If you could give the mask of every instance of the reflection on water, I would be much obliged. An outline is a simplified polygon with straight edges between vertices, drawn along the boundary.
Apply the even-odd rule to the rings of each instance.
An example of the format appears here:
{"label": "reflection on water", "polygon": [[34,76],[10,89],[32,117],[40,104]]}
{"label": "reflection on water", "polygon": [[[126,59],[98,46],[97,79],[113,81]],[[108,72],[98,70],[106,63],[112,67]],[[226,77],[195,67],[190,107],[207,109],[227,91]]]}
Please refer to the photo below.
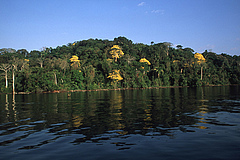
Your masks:
{"label": "reflection on water", "polygon": [[[137,158],[133,155],[139,154],[141,160],[142,150],[151,157],[154,155],[158,158],[161,157],[170,159],[183,154],[183,150],[184,146],[192,148],[188,150],[193,156],[197,154],[202,155],[202,152],[208,152],[201,148],[200,152],[193,149],[199,146],[206,146],[210,143],[217,145],[220,143],[227,146],[217,149],[221,154],[221,149],[228,153],[234,153],[236,158],[240,156],[238,152],[240,139],[239,117],[240,109],[240,90],[239,86],[229,87],[184,88],[174,88],[143,90],[84,92],[49,94],[11,95],[0,95],[0,154],[4,158],[16,158],[23,159],[27,157],[27,152],[19,152],[22,151],[34,151],[35,154],[40,154],[41,149],[55,150],[52,154],[41,154],[44,158],[57,157],[57,153],[62,153],[62,149],[69,150],[69,155],[75,155],[76,147],[86,152],[81,154],[84,155],[91,151],[95,151],[100,157],[104,158],[105,154],[121,154],[116,151],[128,151],[124,158],[128,157]],[[175,152],[174,156],[170,152],[170,150]],[[218,155],[211,155],[213,159]],[[215,151],[212,147],[209,152]],[[17,156],[24,154],[21,158]],[[188,133],[188,138],[184,135]],[[229,151],[225,151],[228,146]],[[216,142],[212,141],[215,137]],[[93,160],[98,157],[92,157]],[[183,148],[178,147],[180,144]],[[226,141],[221,138],[224,137]],[[217,138],[221,139],[219,142]]]}

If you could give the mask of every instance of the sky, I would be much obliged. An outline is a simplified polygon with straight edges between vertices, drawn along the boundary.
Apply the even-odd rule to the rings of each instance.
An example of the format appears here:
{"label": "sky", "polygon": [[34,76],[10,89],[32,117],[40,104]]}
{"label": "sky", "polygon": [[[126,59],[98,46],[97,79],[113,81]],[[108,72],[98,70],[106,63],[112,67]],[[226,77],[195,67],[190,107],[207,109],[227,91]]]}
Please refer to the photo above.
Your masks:
{"label": "sky", "polygon": [[152,40],[154,43],[171,42],[173,46],[180,45],[191,48],[196,52],[202,53],[206,50],[219,54],[223,53],[231,55],[240,55],[240,0],[0,0],[0,48],[27,49],[29,52],[33,50],[39,50],[43,47],[50,47],[54,48],[71,43],[92,38],[112,40],[120,36],[124,36],[135,43],[151,44]]}

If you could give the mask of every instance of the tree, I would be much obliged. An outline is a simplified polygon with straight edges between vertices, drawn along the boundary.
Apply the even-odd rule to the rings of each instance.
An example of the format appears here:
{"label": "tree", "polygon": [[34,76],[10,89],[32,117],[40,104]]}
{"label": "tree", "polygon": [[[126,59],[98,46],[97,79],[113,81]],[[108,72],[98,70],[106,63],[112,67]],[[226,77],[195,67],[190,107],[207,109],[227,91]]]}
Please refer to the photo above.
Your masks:
{"label": "tree", "polygon": [[107,40],[90,39],[72,43],[54,48],[43,48],[39,51],[31,51],[29,55],[26,50],[22,49],[17,52],[12,49],[0,49],[0,72],[5,75],[0,82],[0,86],[2,90],[9,85],[7,81],[8,72],[12,69],[13,85],[17,92],[22,91],[50,91],[58,89],[93,89],[113,87],[144,87],[178,85],[187,86],[218,84],[240,84],[240,56],[230,56],[226,54],[219,55],[215,53],[206,51],[202,54],[196,53],[190,48],[183,48],[180,44],[173,49],[170,42],[158,43],[151,43],[151,45],[147,45],[140,43],[135,44],[130,40],[124,37],[117,37],[113,41]]}
{"label": "tree", "polygon": [[15,94],[15,70],[16,72],[18,70],[18,66],[20,62],[20,59],[18,58],[12,57],[11,64],[12,62],[12,82],[13,94]]}
{"label": "tree", "polygon": [[37,58],[43,54],[39,51],[35,50],[34,50],[30,52],[27,57],[30,58]]}
{"label": "tree", "polygon": [[151,65],[151,64],[146,58],[142,58],[142,60],[141,58],[139,62],[146,63],[149,65]]}
{"label": "tree", "polygon": [[123,79],[120,74],[119,72],[121,71],[118,70],[113,70],[111,74],[110,72],[109,75],[107,78],[112,78],[110,79],[117,80],[118,81],[123,80]]}
{"label": "tree", "polygon": [[45,57],[39,57],[41,58],[37,58],[36,61],[40,66],[42,68],[43,68],[44,58]]}
{"label": "tree", "polygon": [[20,59],[19,58],[18,63],[20,67],[20,71],[22,71],[29,68],[29,59]]}
{"label": "tree", "polygon": [[111,84],[115,89],[117,86],[118,81],[124,80],[123,79],[119,72],[121,71],[119,70],[113,70],[110,74],[109,72],[109,76],[106,78],[109,78],[113,80],[111,83]]}
{"label": "tree", "polygon": [[116,60],[124,55],[124,54],[121,48],[117,45],[113,45],[113,47],[111,47],[111,49],[109,53],[111,54],[112,58],[116,59],[115,60],[116,63],[118,61]]}
{"label": "tree", "polygon": [[28,52],[26,49],[19,49],[21,50],[17,50],[17,54],[24,56],[22,57],[27,57],[29,53]]}
{"label": "tree", "polygon": [[191,48],[188,47],[183,49],[185,50],[183,51],[193,53],[195,51]]}
{"label": "tree", "polygon": [[195,54],[194,55],[194,59],[195,57],[198,61],[196,62],[200,63],[206,61],[206,60],[202,54],[198,53],[197,53]]}
{"label": "tree", "polygon": [[70,88],[73,89],[84,89],[83,80],[84,80],[83,73],[81,71],[77,70],[71,70],[71,77]]}
{"label": "tree", "polygon": [[164,42],[164,44],[166,48],[166,53],[168,57],[169,53],[170,46],[174,45],[173,44],[169,42]]}
{"label": "tree", "polygon": [[1,64],[0,66],[0,70],[4,71],[5,73],[5,88],[9,87],[8,86],[8,82],[7,73],[11,68],[11,65],[9,64]]}
{"label": "tree", "polygon": [[65,75],[66,70],[70,68],[69,65],[68,60],[68,56],[64,56],[66,57],[62,59],[60,58],[58,58],[58,61],[57,59],[59,67],[63,70],[63,75]]}
{"label": "tree", "polygon": [[118,36],[120,37],[114,38],[115,45],[116,44],[129,48],[132,44],[132,41],[127,39],[128,38],[124,37]]}
{"label": "tree", "polygon": [[182,49],[182,47],[184,46],[180,45],[175,46],[178,48],[176,49]]}
{"label": "tree", "polygon": [[17,51],[15,49],[9,48],[3,48],[1,49],[0,50],[0,55],[2,55],[8,53],[15,53]]}
{"label": "tree", "polygon": [[201,81],[203,78],[203,64],[206,60],[202,54],[198,53],[196,53],[195,55],[194,53],[194,58],[198,59],[197,60],[197,62],[201,67]]}
{"label": "tree", "polygon": [[136,59],[136,57],[134,57],[128,54],[127,53],[124,57],[124,58],[128,65],[130,65],[132,61],[135,61]]}
{"label": "tree", "polygon": [[79,61],[78,56],[74,55],[73,54],[72,58],[70,58],[71,63],[72,62],[71,66],[75,69],[78,69],[76,68],[80,67],[80,59]]}

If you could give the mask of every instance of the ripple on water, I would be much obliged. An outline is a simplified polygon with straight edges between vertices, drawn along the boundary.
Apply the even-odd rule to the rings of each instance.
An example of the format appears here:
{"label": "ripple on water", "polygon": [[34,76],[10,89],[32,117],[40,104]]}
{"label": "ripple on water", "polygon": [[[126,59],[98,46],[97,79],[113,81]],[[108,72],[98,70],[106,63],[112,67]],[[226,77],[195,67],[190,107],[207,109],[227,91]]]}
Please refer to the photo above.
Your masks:
{"label": "ripple on water", "polygon": [[0,116],[6,123],[0,123],[0,154],[2,159],[80,159],[161,159],[239,159],[240,142],[239,109],[240,101],[236,99],[232,100],[229,97],[230,91],[220,97],[224,99],[220,99],[212,92],[208,92],[203,89],[199,92],[190,88],[184,89],[166,89],[131,91],[103,92],[91,92],[91,96],[85,93],[72,93],[72,98],[68,99],[62,94],[36,95],[44,98],[36,103],[32,102],[27,102],[26,107],[22,101],[18,106],[18,95],[16,95],[15,112],[10,105],[9,112],[0,112]]}

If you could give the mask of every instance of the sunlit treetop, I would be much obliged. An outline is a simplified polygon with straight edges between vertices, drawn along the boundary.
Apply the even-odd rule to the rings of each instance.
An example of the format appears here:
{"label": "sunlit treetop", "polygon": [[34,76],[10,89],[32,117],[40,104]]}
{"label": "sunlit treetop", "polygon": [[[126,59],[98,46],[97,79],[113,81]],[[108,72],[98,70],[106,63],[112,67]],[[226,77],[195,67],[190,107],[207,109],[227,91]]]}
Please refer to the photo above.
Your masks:
{"label": "sunlit treetop", "polygon": [[70,57],[70,61],[73,62],[80,62],[80,59],[79,61],[78,56],[73,55],[71,59]]}
{"label": "sunlit treetop", "polygon": [[195,55],[194,53],[194,58],[198,59],[198,61],[206,61],[206,60],[202,54],[198,53],[196,53]]}
{"label": "sunlit treetop", "polygon": [[[118,45],[114,45],[110,48],[112,49],[121,50],[121,49]],[[124,54],[124,53],[123,52],[123,54]]]}
{"label": "sunlit treetop", "polygon": [[151,64],[146,58],[144,58],[140,59],[139,63],[140,62],[144,63],[144,62],[148,64],[148,65],[152,65]]}
{"label": "sunlit treetop", "polygon": [[111,49],[109,53],[113,56],[111,57],[115,59],[115,63],[116,62],[118,58],[122,57],[124,54],[121,48],[117,45],[113,45],[113,47],[111,47]]}
{"label": "sunlit treetop", "polygon": [[70,58],[71,63],[72,62],[71,66],[74,66],[79,67],[80,65],[80,59],[79,61],[78,56],[74,55],[73,54],[72,58]]}
{"label": "sunlit treetop", "polygon": [[107,78],[110,78],[114,80],[119,80],[117,81],[122,80],[123,80],[123,79],[120,74],[119,72],[121,71],[117,70],[113,70],[111,74],[110,72],[109,75]]}

